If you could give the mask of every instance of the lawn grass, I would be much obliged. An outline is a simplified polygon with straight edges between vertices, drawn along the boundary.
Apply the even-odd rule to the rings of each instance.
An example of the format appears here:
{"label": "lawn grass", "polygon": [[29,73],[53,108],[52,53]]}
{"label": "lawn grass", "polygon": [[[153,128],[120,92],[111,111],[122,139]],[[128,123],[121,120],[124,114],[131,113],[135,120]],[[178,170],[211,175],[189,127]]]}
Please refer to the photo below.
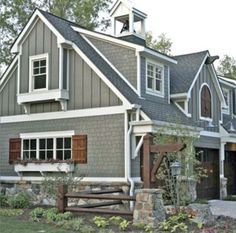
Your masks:
{"label": "lawn grass", "polygon": [[4,217],[0,216],[0,232],[3,233],[75,233],[72,231],[65,230],[58,228],[57,228],[48,224],[35,222],[25,221],[19,220],[14,217]]}

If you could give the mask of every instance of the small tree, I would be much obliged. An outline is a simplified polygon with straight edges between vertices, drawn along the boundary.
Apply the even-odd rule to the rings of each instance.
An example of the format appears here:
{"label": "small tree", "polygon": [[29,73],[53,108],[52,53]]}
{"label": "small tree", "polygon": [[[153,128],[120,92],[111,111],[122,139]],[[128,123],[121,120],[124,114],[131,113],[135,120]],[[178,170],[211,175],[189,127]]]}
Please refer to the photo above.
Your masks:
{"label": "small tree", "polygon": [[226,77],[236,79],[236,62],[235,58],[231,57],[227,55],[224,55],[223,59],[220,60],[220,63],[217,70],[218,70],[219,74],[220,74]]}

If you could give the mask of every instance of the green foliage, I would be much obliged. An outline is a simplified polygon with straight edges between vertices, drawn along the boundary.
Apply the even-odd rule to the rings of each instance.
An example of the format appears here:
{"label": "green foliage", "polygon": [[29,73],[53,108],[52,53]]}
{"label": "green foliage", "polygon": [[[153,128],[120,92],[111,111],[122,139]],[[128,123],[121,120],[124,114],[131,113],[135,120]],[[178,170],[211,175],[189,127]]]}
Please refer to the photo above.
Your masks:
{"label": "green foliage", "polygon": [[0,208],[0,216],[4,216],[9,217],[18,216],[23,214],[23,210],[19,209],[4,209]]}
{"label": "green foliage", "polygon": [[119,229],[124,231],[125,230],[129,227],[130,223],[130,222],[126,220],[122,220],[124,221],[120,222],[119,227]]}
{"label": "green foliage", "polygon": [[43,208],[39,207],[37,208],[36,208],[30,212],[30,216],[33,221],[38,221],[36,222],[40,221],[40,220],[43,216],[45,212],[45,210]]}
{"label": "green foliage", "polygon": [[8,202],[10,207],[13,208],[19,209],[24,208],[26,208],[30,206],[30,199],[28,195],[24,193],[19,193],[14,196],[9,198]]}
{"label": "green foliage", "polygon": [[0,16],[0,48],[1,46],[0,55],[0,64],[9,64],[12,58],[12,56],[10,52],[10,48],[13,42],[21,31],[36,7],[50,12],[59,16],[75,22],[89,29],[93,29],[98,27],[102,25],[104,30],[111,22],[104,17],[101,17],[101,11],[105,15],[104,13],[108,12],[109,5],[111,0],[46,0],[0,0],[0,7],[1,11]]}
{"label": "green foliage", "polygon": [[109,218],[109,222],[114,223],[112,224],[119,225],[122,221],[126,220],[125,219],[119,216],[113,216]]}
{"label": "green foliage", "polygon": [[8,205],[8,197],[2,193],[0,193],[0,207],[7,207]]}
{"label": "green foliage", "polygon": [[143,230],[145,232],[149,233],[153,233],[154,231],[153,227],[152,226],[142,222],[137,222],[139,223],[132,224],[139,229]]}
{"label": "green foliage", "polygon": [[98,227],[100,228],[104,228],[108,226],[109,224],[109,220],[106,219],[106,218],[98,216],[95,216],[93,219],[94,224]]}
{"label": "green foliage", "polygon": [[224,55],[223,59],[220,60],[220,63],[217,69],[219,73],[220,74],[226,77],[236,79],[236,61],[234,57],[230,57],[229,55]]}
{"label": "green foliage", "polygon": [[82,228],[84,224],[84,220],[82,218],[78,218],[76,219],[64,221],[61,221],[57,223],[57,226],[59,226],[65,229],[70,230],[77,231],[81,231],[81,227]]}
{"label": "green foliage", "polygon": [[44,219],[45,218],[48,223],[54,222],[58,220],[58,218],[59,212],[57,208],[52,208],[45,210],[45,212],[43,214]]}
{"label": "green foliage", "polygon": [[228,196],[224,198],[224,200],[229,201],[236,201],[236,195],[228,195]]}
{"label": "green foliage", "polygon": [[173,43],[170,38],[167,38],[165,33],[162,33],[162,34],[158,36],[158,39],[154,39],[152,34],[151,32],[147,32],[146,35],[146,42],[147,46],[156,50],[160,52],[165,54],[170,55],[171,51],[171,48]]}
{"label": "green foliage", "polygon": [[97,232],[100,233],[115,233],[113,230],[109,229],[101,229]]}

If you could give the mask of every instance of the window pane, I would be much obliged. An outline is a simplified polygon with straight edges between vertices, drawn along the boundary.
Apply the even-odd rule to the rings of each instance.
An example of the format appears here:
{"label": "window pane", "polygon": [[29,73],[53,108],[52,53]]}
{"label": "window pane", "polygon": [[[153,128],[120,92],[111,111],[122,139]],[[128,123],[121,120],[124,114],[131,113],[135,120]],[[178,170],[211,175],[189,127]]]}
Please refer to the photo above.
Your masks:
{"label": "window pane", "polygon": [[63,138],[57,138],[57,149],[62,149],[63,147]]}
{"label": "window pane", "polygon": [[39,159],[41,160],[45,160],[45,151],[40,151],[39,154]]}
{"label": "window pane", "polygon": [[24,140],[23,143],[23,150],[29,150],[29,140]]}
{"label": "window pane", "polygon": [[30,139],[30,149],[32,150],[36,150],[36,139],[32,139],[31,141]]}
{"label": "window pane", "polygon": [[46,60],[41,60],[40,62],[40,66],[46,66]]}
{"label": "window pane", "polygon": [[36,159],[36,151],[31,151],[30,154],[30,159]]}
{"label": "window pane", "polygon": [[37,68],[33,70],[33,74],[35,75],[39,74],[39,69]]}
{"label": "window pane", "polygon": [[53,139],[47,139],[47,149],[53,149]]}
{"label": "window pane", "polygon": [[149,77],[148,78],[148,88],[152,89],[153,87],[153,79]]}
{"label": "window pane", "polygon": [[161,91],[161,81],[160,80],[156,80],[156,89],[157,91]]}
{"label": "window pane", "polygon": [[71,158],[71,150],[65,150],[64,153],[64,160],[72,159]]}
{"label": "window pane", "polygon": [[42,75],[34,77],[34,89],[37,89],[46,88],[46,75]]}
{"label": "window pane", "polygon": [[40,72],[41,74],[45,74],[46,72],[46,68],[44,67],[45,68],[40,68]]}
{"label": "window pane", "polygon": [[33,65],[34,68],[39,67],[39,61],[35,61],[34,60]]}
{"label": "window pane", "polygon": [[53,159],[53,151],[47,151],[47,157],[48,161],[49,159]]}
{"label": "window pane", "polygon": [[29,159],[29,152],[28,151],[24,151],[23,154],[23,159],[25,160]]}
{"label": "window pane", "polygon": [[64,141],[65,139],[64,144],[65,142],[64,147],[66,149],[70,149],[71,147],[71,138],[65,138]]}
{"label": "window pane", "polygon": [[58,150],[56,154],[56,158],[60,160],[63,160],[63,151],[62,150]]}
{"label": "window pane", "polygon": [[39,140],[40,142],[40,149],[45,149],[46,142],[45,139],[41,139]]}

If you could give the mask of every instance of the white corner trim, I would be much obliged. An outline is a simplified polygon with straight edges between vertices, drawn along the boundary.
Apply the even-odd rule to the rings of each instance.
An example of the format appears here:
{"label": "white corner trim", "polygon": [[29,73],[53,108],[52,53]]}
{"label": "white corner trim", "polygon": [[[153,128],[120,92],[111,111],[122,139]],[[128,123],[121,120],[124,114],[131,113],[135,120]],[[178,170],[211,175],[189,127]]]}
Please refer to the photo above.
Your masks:
{"label": "white corner trim", "polygon": [[188,114],[188,108],[186,106],[188,105],[186,99],[184,102],[185,106],[185,110],[183,109],[182,108],[178,103],[179,102],[174,101],[174,103],[179,110],[184,114],[186,114],[184,115],[190,118],[192,116],[189,112]]}
{"label": "white corner trim", "polygon": [[188,93],[179,93],[177,94],[172,94],[170,95],[171,99],[187,99],[188,97]]}
{"label": "white corner trim", "polygon": [[107,78],[100,70],[80,49],[79,49],[74,43],[72,47],[74,48],[74,49],[78,54],[91,68],[102,80],[118,97],[122,101],[124,105],[129,106],[130,104],[130,103],[123,95]]}
{"label": "white corner trim", "polygon": [[211,137],[220,138],[220,136],[221,138],[220,133],[207,131],[201,131],[200,134],[200,136],[204,136]]}
{"label": "white corner trim", "polygon": [[139,52],[136,52],[137,62],[137,87],[138,95],[141,96],[141,57]]}
{"label": "white corner trim", "polygon": [[103,58],[116,73],[125,81],[127,85],[129,85],[130,88],[133,89],[134,92],[138,95],[140,94],[138,92],[134,87],[127,79],[128,78],[125,78],[117,68],[107,59],[101,51],[97,49],[93,43],[87,38],[85,37],[87,36],[82,35],[82,36],[89,45]]}
{"label": "white corner trim", "polygon": [[62,111],[58,112],[42,113],[35,114],[23,115],[8,116],[0,117],[0,124],[8,123],[25,122],[38,121],[49,120],[64,119],[75,118],[86,117],[101,116],[119,114],[123,114],[126,110],[125,106],[117,106],[113,107],[109,107],[95,108],[78,110]]}
{"label": "white corner trim", "polygon": [[69,130],[71,131],[55,131],[41,132],[25,133],[20,133],[20,138],[23,139],[29,139],[33,138],[34,139],[39,138],[43,138],[60,137],[69,137],[75,135],[75,131],[73,130]]}
{"label": "white corner trim", "polygon": [[[16,56],[8,67],[4,74],[3,75],[0,80],[0,87],[1,87],[7,77],[9,77],[9,74],[13,73],[17,67],[16,65],[16,68],[13,70],[12,70],[14,66],[15,66],[18,61],[18,57],[20,56]],[[0,93],[1,91],[3,88],[3,86],[0,90]]]}

